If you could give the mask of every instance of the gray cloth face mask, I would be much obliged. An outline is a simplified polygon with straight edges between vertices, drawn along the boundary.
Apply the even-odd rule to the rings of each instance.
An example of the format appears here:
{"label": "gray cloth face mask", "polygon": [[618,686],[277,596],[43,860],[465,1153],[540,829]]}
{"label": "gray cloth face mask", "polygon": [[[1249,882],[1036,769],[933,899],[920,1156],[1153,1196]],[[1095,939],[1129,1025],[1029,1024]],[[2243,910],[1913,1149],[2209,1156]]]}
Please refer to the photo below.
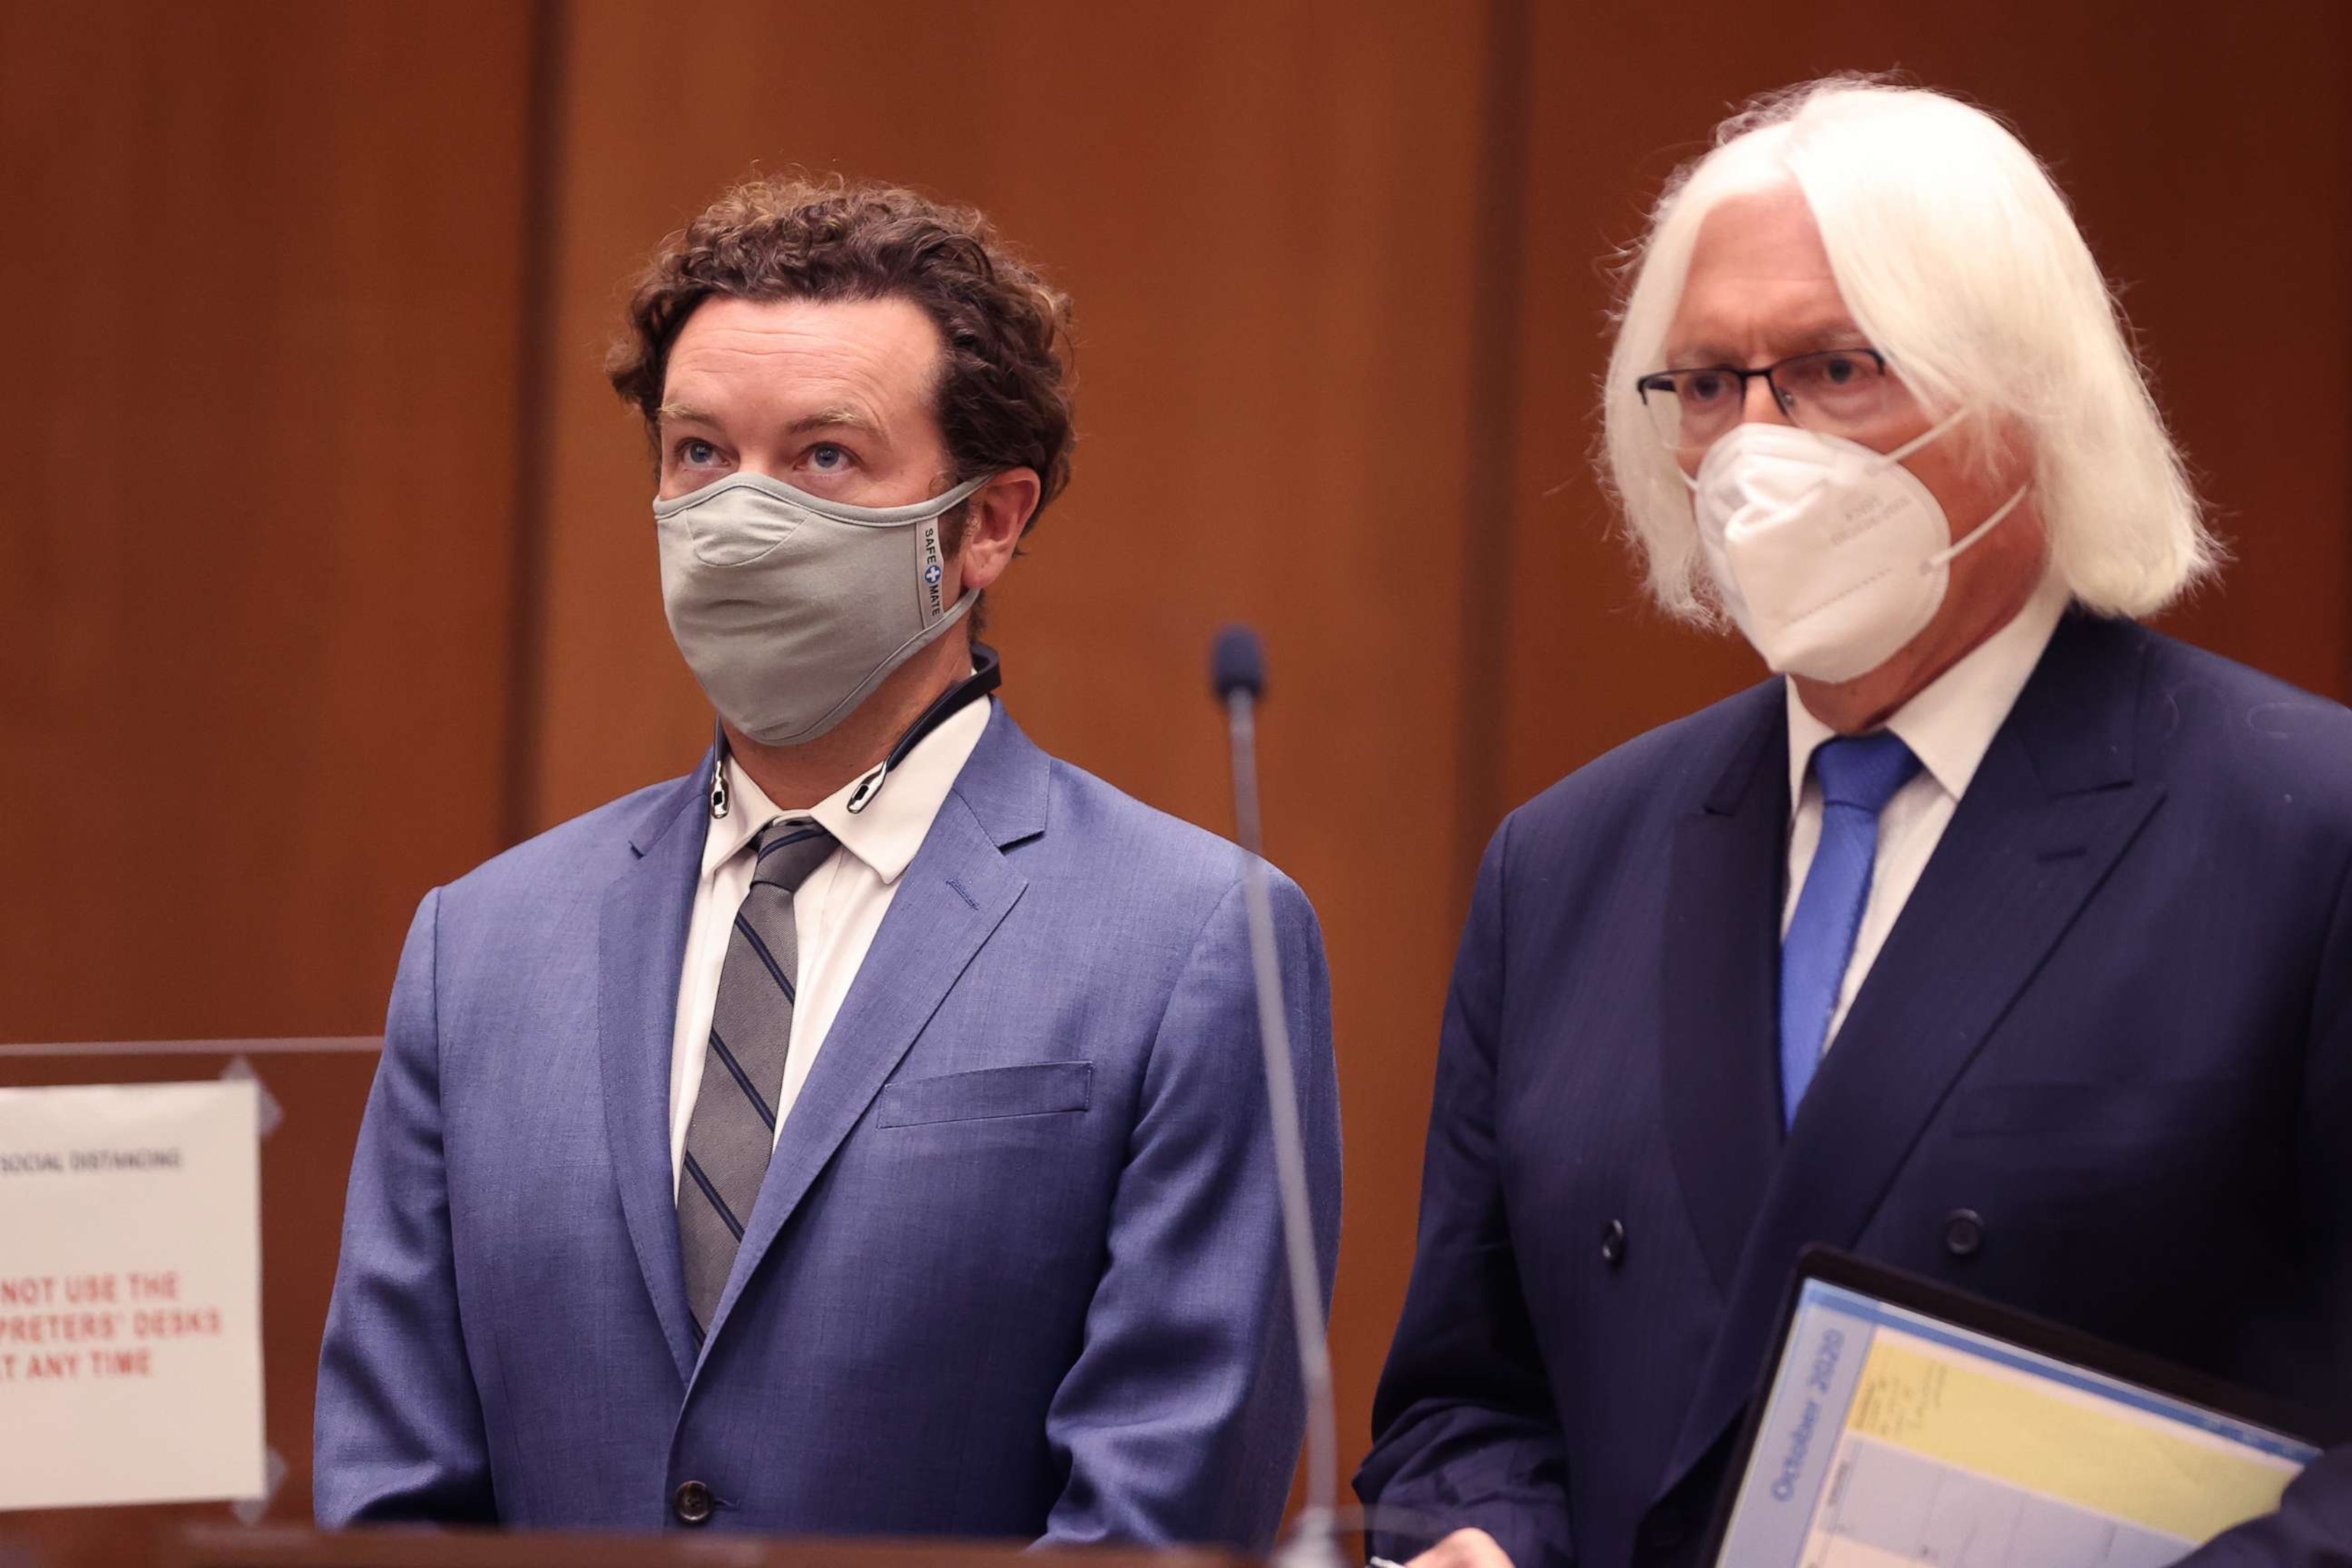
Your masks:
{"label": "gray cloth face mask", "polygon": [[887,509],[853,506],[818,497],[764,476],[736,473],[694,492],[654,503],[666,613],[677,644],[712,704],[738,731],[765,745],[793,745],[814,740],[839,723],[891,673],[962,618],[977,595],[966,593],[952,606],[943,604],[945,567],[939,519],[989,481],[983,475],[926,500]]}

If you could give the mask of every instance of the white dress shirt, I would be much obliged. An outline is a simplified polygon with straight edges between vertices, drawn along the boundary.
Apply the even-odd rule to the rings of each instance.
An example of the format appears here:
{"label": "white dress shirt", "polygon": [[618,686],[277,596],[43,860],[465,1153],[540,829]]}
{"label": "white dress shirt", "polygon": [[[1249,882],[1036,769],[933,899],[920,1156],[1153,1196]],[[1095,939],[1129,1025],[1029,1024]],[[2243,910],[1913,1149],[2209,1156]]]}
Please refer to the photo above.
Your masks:
{"label": "white dress shirt", "polygon": [[730,755],[724,764],[731,808],[725,817],[709,820],[690,919],[674,1029],[669,1103],[674,1194],[681,1172],[688,1130],[705,1066],[711,1019],[736,915],[749,889],[759,834],[779,817],[812,817],[835,836],[839,847],[793,892],[798,952],[797,994],[782,1083],[772,1091],[779,1134],[895,896],[896,888],[987,726],[993,702],[985,699],[967,704],[922,739],[859,814],[845,806],[864,774],[813,807],[780,810]]}
{"label": "white dress shirt", "polygon": [[[1854,943],[1822,1045],[1826,1051],[1937,845],[1974,773],[2053,637],[2070,598],[2056,577],[2048,578],[2011,620],[1895,711],[1884,727],[1901,738],[1923,765],[1892,797],[1880,816],[1872,880]],[[1815,749],[1836,733],[1804,707],[1793,681],[1787,684],[1790,799],[1795,802],[1788,854],[1788,881],[1780,930],[1785,937],[1818,846],[1823,808],[1821,785],[1809,766]]]}

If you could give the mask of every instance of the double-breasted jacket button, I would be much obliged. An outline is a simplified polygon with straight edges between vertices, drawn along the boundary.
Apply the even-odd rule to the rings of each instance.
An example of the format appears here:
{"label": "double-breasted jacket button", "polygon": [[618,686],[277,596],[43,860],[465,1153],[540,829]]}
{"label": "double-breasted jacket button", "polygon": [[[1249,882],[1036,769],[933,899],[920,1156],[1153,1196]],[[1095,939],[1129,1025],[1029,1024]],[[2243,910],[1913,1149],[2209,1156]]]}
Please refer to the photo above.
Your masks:
{"label": "double-breasted jacket button", "polygon": [[1979,1252],[1985,1238],[1985,1226],[1981,1216],[1975,1210],[1961,1208],[1953,1211],[1946,1216],[1943,1226],[1943,1245],[1948,1254],[1957,1258],[1969,1258]]}
{"label": "double-breasted jacket button", "polygon": [[699,1526],[708,1522],[714,1511],[714,1498],[709,1487],[698,1480],[687,1480],[675,1489],[672,1500],[673,1515],[682,1523],[690,1526]]}
{"label": "double-breasted jacket button", "polygon": [[1612,1269],[1622,1265],[1626,1255],[1628,1241],[1626,1227],[1621,1219],[1612,1219],[1603,1226],[1601,1243],[1601,1254],[1605,1264]]}

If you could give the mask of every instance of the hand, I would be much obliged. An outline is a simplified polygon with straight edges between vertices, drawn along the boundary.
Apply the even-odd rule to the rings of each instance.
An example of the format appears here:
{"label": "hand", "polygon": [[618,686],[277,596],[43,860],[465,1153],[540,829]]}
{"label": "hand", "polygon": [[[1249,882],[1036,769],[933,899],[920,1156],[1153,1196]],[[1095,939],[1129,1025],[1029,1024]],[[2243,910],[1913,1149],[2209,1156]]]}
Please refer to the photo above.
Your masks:
{"label": "hand", "polygon": [[1514,1568],[1510,1559],[1496,1541],[1483,1530],[1465,1529],[1452,1533],[1429,1551],[1412,1559],[1405,1568]]}

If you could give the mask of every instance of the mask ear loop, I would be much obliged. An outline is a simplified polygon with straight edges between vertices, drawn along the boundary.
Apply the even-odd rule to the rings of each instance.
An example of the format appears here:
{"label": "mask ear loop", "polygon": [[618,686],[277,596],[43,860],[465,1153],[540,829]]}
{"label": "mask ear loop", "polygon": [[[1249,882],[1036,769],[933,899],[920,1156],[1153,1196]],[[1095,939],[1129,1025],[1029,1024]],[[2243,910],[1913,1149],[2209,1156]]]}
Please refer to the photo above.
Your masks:
{"label": "mask ear loop", "polygon": [[[1964,537],[1923,561],[1920,569],[1923,575],[1942,567],[1981,540],[2021,504],[2032,488],[2030,484],[2022,486],[1984,521]],[[1879,469],[1897,464],[1948,431],[1967,416],[1967,409],[1958,409],[1928,429],[1891,452],[1883,454]]]}
{"label": "mask ear loop", "polygon": [[1897,464],[1943,436],[1967,416],[1968,409],[1958,409],[1916,437],[1890,452],[1879,454],[1877,468],[1882,468]]}
{"label": "mask ear loop", "polygon": [[[1923,575],[1946,565],[1956,557],[1976,544],[2021,504],[2032,488],[2030,482],[2021,488],[1967,535],[1923,561],[1920,569]],[[1967,415],[1965,409],[1957,410],[1925,433],[1883,457],[1890,464],[1902,460],[1949,429]]]}
{"label": "mask ear loop", "polygon": [[1925,574],[1945,565],[1978,542],[2021,504],[2031,489],[2031,483],[2020,489],[1969,533],[1943,550],[1928,557],[1921,563],[1920,572]]}

